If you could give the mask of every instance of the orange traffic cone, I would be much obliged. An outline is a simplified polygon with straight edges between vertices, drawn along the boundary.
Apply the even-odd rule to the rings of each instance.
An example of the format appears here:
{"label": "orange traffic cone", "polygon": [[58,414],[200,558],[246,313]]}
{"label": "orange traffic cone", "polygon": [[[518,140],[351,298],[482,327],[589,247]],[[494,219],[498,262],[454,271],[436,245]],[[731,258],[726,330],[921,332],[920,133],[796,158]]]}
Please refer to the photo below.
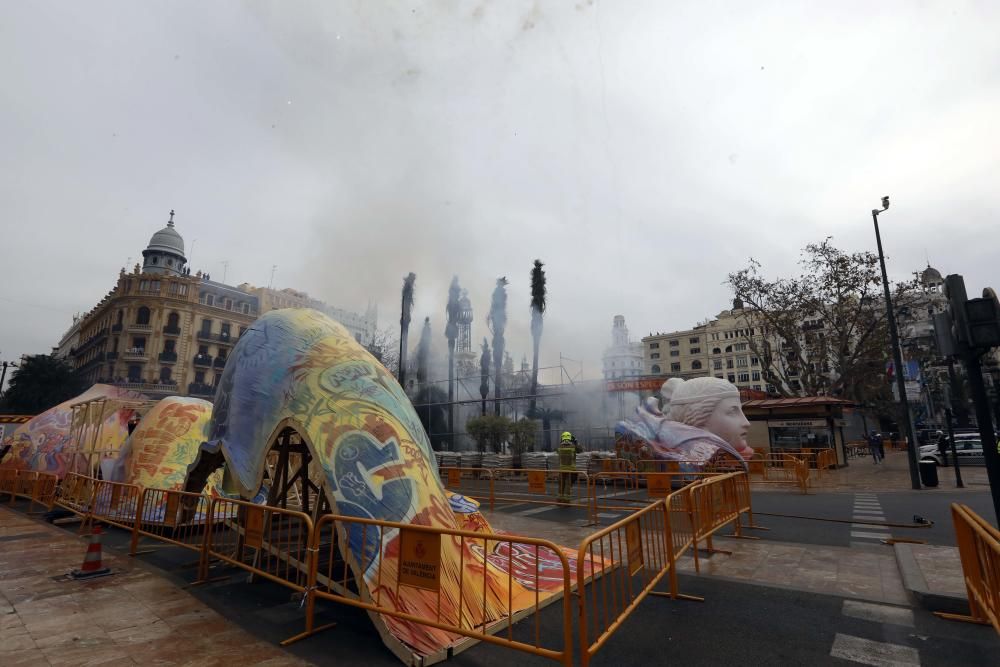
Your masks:
{"label": "orange traffic cone", "polygon": [[92,529],[90,540],[81,569],[72,571],[71,576],[75,579],[86,579],[109,575],[111,574],[110,568],[102,567],[102,556],[101,537],[102,531],[100,525],[94,525]]}

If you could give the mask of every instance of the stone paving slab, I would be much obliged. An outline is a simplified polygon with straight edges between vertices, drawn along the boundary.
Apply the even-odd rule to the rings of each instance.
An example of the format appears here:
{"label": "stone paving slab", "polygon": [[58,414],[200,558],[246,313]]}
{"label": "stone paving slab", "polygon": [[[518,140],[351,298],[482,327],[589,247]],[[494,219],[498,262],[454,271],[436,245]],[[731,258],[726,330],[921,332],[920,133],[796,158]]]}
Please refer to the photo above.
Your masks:
{"label": "stone paving slab", "polygon": [[894,546],[897,563],[906,589],[920,605],[932,611],[941,611],[962,614],[969,614],[967,593],[959,553],[957,547],[900,543]]}
{"label": "stone paving slab", "polygon": [[180,588],[147,569],[138,562],[104,549],[103,564],[112,568],[114,575],[85,582],[56,580],[82,563],[87,542],[59,529],[0,506],[0,598],[0,664],[5,667],[36,666],[198,665],[208,667],[249,664],[279,667],[308,664],[242,630]]}

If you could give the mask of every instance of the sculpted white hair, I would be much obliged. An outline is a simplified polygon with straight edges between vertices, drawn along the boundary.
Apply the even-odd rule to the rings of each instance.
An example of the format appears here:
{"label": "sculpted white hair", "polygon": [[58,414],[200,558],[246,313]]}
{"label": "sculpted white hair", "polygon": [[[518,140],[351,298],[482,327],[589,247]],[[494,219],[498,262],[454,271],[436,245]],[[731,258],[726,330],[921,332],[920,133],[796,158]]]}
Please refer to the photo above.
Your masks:
{"label": "sculpted white hair", "polygon": [[703,377],[685,381],[679,378],[670,378],[661,386],[661,394],[664,402],[663,413],[671,420],[700,428],[705,425],[720,402],[728,398],[739,398],[739,389],[728,381],[712,377]]}

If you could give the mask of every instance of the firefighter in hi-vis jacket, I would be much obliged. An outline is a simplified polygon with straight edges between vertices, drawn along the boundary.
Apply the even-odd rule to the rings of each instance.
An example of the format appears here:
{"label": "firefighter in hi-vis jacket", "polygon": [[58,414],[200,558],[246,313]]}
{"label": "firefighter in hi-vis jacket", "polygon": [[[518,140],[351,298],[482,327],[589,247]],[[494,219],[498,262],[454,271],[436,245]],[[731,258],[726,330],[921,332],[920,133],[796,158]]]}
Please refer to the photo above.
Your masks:
{"label": "firefighter in hi-vis jacket", "polygon": [[580,445],[571,433],[567,431],[562,433],[560,445],[558,449],[559,465],[559,491],[558,498],[560,502],[568,502],[572,500],[571,488],[576,468],[576,454],[581,451]]}

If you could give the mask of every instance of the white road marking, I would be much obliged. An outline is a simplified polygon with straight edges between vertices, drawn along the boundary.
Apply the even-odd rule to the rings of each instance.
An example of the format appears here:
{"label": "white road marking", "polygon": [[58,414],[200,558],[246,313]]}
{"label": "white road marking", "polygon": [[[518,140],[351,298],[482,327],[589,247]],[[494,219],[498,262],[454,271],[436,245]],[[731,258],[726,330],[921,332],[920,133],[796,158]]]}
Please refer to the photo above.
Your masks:
{"label": "white road marking", "polygon": [[623,515],[619,513],[597,513],[596,517],[601,518],[618,518]]}
{"label": "white road marking", "polygon": [[857,531],[852,530],[850,534],[852,538],[872,539],[881,540],[891,536],[886,533],[877,533]]}
{"label": "white road marking", "polygon": [[882,526],[876,524],[862,523],[852,523],[850,528],[856,528],[868,530],[883,530],[887,531],[890,529],[888,527]]}
{"label": "white road marking", "polygon": [[911,609],[902,607],[879,604],[857,600],[848,600],[843,601],[842,613],[847,616],[884,623],[914,627],[914,615]]}
{"label": "white road marking", "polygon": [[849,635],[837,633],[830,653],[831,657],[847,660],[861,664],[870,665],[877,667],[911,667],[920,665],[919,653],[916,649],[902,645],[873,641]]}

